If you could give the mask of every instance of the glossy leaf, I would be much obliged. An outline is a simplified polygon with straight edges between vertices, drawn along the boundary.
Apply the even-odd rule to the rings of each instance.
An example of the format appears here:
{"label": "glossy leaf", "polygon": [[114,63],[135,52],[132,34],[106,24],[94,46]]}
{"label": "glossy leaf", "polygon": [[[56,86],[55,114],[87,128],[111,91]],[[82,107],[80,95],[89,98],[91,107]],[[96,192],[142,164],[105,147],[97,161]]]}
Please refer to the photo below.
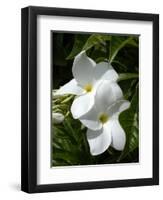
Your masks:
{"label": "glossy leaf", "polygon": [[136,73],[123,73],[119,74],[118,82],[119,81],[121,81],[131,79],[136,79],[134,78],[138,79],[139,75]]}
{"label": "glossy leaf", "polygon": [[108,35],[94,34],[90,36],[86,42],[83,48],[83,50],[87,50],[93,47],[93,46],[100,45],[105,45],[105,41],[110,41],[111,37],[111,36]]}
{"label": "glossy leaf", "polygon": [[82,35],[83,34],[79,35],[75,35],[74,44],[72,49],[70,53],[67,57],[66,59],[69,60],[69,59],[73,59],[76,55],[82,51],[83,47],[87,40],[88,36],[84,34]]}
{"label": "glossy leaf", "polygon": [[125,131],[127,139],[124,151],[121,154],[119,158],[119,160],[123,159],[125,157],[136,148],[138,147],[138,127],[139,129],[138,122],[138,91],[136,91],[135,94],[132,99],[130,108],[127,110],[120,114],[119,119],[120,123]]}
{"label": "glossy leaf", "polygon": [[110,50],[110,54],[109,59],[110,63],[112,63],[114,59],[117,55],[120,50],[127,44],[130,44],[135,46],[135,42],[133,42],[133,37],[119,36],[113,36],[111,37]]}

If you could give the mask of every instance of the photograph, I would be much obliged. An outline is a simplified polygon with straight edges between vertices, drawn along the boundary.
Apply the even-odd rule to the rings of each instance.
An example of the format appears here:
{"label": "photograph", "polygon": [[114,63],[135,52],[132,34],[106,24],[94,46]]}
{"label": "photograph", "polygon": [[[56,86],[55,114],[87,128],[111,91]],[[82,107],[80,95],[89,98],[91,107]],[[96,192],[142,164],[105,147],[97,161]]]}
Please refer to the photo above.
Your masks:
{"label": "photograph", "polygon": [[159,184],[159,14],[111,11],[105,10],[70,9],[66,8],[29,6],[22,9],[22,41],[21,52],[22,86],[21,151],[21,190],[30,193],[51,192],[77,190],[143,186]]}
{"label": "photograph", "polygon": [[51,31],[51,123],[51,167],[55,167],[93,165],[139,163],[139,35],[104,33],[95,33],[56,31]]}

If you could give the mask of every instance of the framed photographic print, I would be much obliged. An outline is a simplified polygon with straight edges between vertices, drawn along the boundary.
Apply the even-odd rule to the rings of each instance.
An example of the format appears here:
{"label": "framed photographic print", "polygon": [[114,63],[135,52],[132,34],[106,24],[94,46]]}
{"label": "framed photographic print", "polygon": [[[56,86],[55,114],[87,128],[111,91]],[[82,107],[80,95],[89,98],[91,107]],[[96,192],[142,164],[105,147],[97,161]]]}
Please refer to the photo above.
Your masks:
{"label": "framed photographic print", "polygon": [[22,157],[22,175],[22,190],[29,193],[74,190],[106,188],[152,185],[159,185],[159,16],[155,14],[133,13],[91,10],[68,9],[60,8],[36,7],[31,6],[22,9]]}

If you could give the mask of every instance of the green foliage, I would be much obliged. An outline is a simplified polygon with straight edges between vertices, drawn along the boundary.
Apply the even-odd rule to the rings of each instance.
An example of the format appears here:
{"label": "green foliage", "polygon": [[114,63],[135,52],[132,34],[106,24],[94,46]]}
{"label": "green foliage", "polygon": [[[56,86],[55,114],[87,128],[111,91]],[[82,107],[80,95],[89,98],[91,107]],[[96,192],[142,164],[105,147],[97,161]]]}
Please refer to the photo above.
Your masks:
{"label": "green foliage", "polygon": [[62,113],[65,117],[64,121],[60,124],[52,124],[52,153],[51,158],[52,162],[52,166],[83,165],[100,164],[119,163],[138,162],[139,158],[139,90],[139,56],[139,41],[137,36],[125,36],[101,34],[81,34],[59,33],[53,33],[53,89],[57,89],[62,85],[72,79],[72,74],[71,70],[74,57],[83,50],[86,50],[87,55],[97,62],[106,61],[110,62],[119,75],[118,83],[123,91],[124,98],[131,102],[131,107],[127,110],[120,114],[119,119],[121,125],[125,131],[127,140],[125,148],[122,152],[116,150],[111,147],[101,155],[93,156],[90,153],[89,146],[86,137],[86,128],[83,127],[79,120],[74,120],[71,114],[70,109],[74,96],[72,95],[66,95],[59,97],[53,97],[52,102],[52,112],[57,112]]}
{"label": "green foliage", "polygon": [[66,59],[73,59],[76,55],[82,51],[83,47],[88,40],[88,36],[83,34],[79,34],[75,35],[73,48],[72,49],[70,53],[67,57]]}
{"label": "green foliage", "polygon": [[123,159],[125,157],[135,150],[137,147],[138,149],[138,132],[139,128],[138,123],[138,89],[136,89],[135,93],[131,101],[131,105],[129,109],[120,114],[119,119],[120,122],[125,131],[127,139],[127,141],[125,147],[125,148],[121,154],[119,158],[119,160]]}
{"label": "green foliage", "polygon": [[[52,165],[56,166],[71,165],[77,165],[88,164],[93,162],[93,158],[90,153],[88,144],[86,140],[86,129],[82,127],[80,122],[78,120],[74,120],[72,117],[71,113],[69,112],[72,101],[74,97],[71,95],[65,95],[56,99],[53,99],[53,112],[59,112],[63,114],[64,114],[65,118],[62,124],[53,124],[52,127]],[[59,111],[58,109],[59,106]]]}
{"label": "green foliage", "polygon": [[135,45],[135,40],[134,42],[133,37],[123,36],[112,36],[111,39],[110,47],[110,51],[109,60],[111,64],[112,62],[115,58],[120,50],[128,44],[136,46]]}
{"label": "green foliage", "polygon": [[101,46],[99,45],[104,46],[106,45],[106,41],[110,41],[111,37],[111,36],[108,35],[94,34],[90,36],[84,45],[82,49],[87,51],[89,49],[95,46]]}
{"label": "green foliage", "polygon": [[125,80],[138,78],[138,74],[136,73],[121,73],[120,75],[119,73],[119,77],[118,81],[120,81]]}
{"label": "green foliage", "polygon": [[89,49],[88,55],[89,53],[91,54],[93,59],[97,61],[95,62],[99,62],[105,59],[107,59],[107,50],[108,42],[110,42],[111,38],[111,36],[110,35],[100,34],[93,34],[89,36],[87,35],[76,35],[75,38],[74,44],[72,50],[68,56],[67,59],[74,59],[74,58],[77,54],[83,50],[84,50],[88,51]]}

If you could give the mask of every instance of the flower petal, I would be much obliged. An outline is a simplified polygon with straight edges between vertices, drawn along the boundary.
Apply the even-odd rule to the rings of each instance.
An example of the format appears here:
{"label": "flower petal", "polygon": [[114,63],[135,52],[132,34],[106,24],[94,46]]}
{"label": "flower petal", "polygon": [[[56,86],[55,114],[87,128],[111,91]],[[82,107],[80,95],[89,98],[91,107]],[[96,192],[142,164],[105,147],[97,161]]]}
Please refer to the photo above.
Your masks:
{"label": "flower petal", "polygon": [[111,143],[111,127],[109,126],[103,126],[103,128],[99,130],[94,131],[89,129],[87,131],[87,139],[90,147],[90,151],[92,155],[97,155],[101,154],[105,151],[107,150]]}
{"label": "flower petal", "polygon": [[93,105],[92,109],[80,118],[79,119],[83,125],[92,130],[98,130],[102,128],[102,123],[100,123],[100,121],[98,119],[98,114],[94,106]]}
{"label": "flower petal", "polygon": [[99,80],[106,80],[113,81],[117,81],[118,77],[118,74],[117,73],[113,68],[108,62],[102,62],[98,64],[97,64],[94,69],[94,78],[96,81]]}
{"label": "flower petal", "polygon": [[93,107],[94,103],[94,95],[90,93],[87,93],[85,94],[74,99],[74,100],[71,107],[71,111],[74,119],[78,119],[79,118],[85,114]]}
{"label": "flower petal", "polygon": [[126,141],[126,135],[118,120],[110,120],[111,126],[112,126],[111,130],[112,140],[112,144],[113,148],[115,148],[117,150],[122,151],[124,149]]}
{"label": "flower petal", "polygon": [[107,112],[109,116],[110,117],[114,118],[118,118],[119,114],[124,111],[128,109],[130,106],[130,102],[126,100],[120,100],[118,101],[117,101],[113,104],[107,109]]}
{"label": "flower petal", "polygon": [[122,99],[123,95],[122,91],[118,84],[116,82],[112,82],[108,81],[104,80],[106,81],[102,81],[100,85],[98,86],[95,97],[95,104],[97,108],[99,111],[100,112],[106,112],[107,108],[111,106],[115,101]]}
{"label": "flower petal", "polygon": [[83,51],[75,57],[72,69],[72,72],[74,77],[78,83],[79,84],[82,86],[86,85],[84,84],[89,84],[93,82],[93,74],[94,68],[96,64],[92,59],[87,56],[85,51]]}
{"label": "flower petal", "polygon": [[56,95],[60,95],[69,94],[79,95],[83,94],[84,90],[79,86],[78,85],[75,79],[73,79],[70,81],[59,89],[60,90],[56,91]]}

